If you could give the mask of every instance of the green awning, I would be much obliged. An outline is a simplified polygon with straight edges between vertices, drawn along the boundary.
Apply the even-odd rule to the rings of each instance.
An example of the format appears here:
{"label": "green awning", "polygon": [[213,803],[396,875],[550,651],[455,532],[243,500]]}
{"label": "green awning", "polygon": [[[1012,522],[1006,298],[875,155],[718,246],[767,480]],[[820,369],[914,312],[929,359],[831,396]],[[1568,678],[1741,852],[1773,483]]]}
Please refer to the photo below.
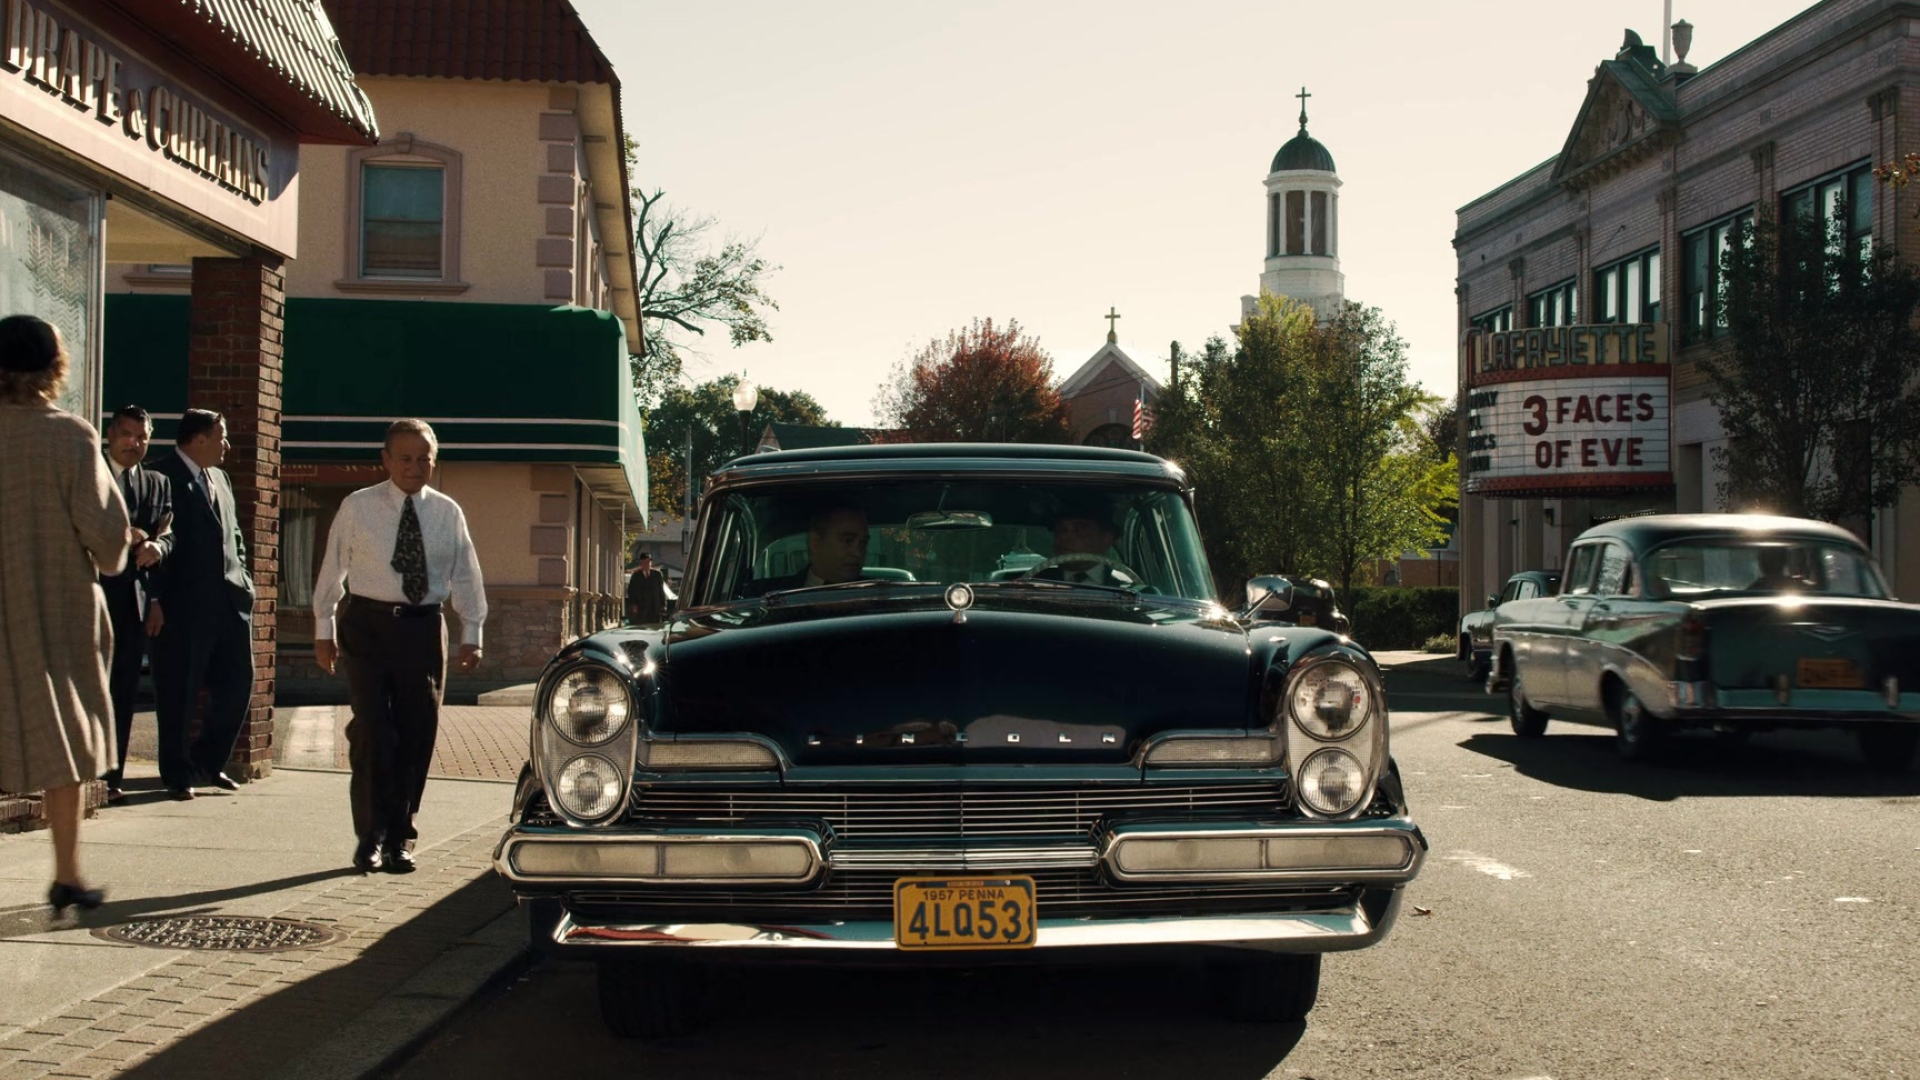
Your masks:
{"label": "green awning", "polygon": [[[609,312],[572,307],[435,302],[294,298],[287,301],[281,457],[292,462],[369,462],[376,459],[386,425],[395,417],[416,416],[434,424],[444,460],[573,463],[605,497],[611,485],[636,517],[645,515],[647,480],[641,422],[630,381],[627,343],[621,322]],[[108,410],[135,401],[157,415],[156,437],[171,438],[172,420],[187,407],[188,297],[122,294],[105,297],[104,398]]]}

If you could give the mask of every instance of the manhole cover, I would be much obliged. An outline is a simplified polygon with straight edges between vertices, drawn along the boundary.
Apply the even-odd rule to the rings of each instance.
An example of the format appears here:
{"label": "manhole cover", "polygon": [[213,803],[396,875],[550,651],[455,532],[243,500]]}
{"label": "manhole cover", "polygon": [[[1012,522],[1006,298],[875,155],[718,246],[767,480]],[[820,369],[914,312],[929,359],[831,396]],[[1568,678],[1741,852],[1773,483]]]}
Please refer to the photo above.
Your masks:
{"label": "manhole cover", "polygon": [[330,927],[287,919],[216,915],[141,919],[94,929],[93,934],[101,939],[154,948],[265,953],[318,947],[341,939],[344,935]]}

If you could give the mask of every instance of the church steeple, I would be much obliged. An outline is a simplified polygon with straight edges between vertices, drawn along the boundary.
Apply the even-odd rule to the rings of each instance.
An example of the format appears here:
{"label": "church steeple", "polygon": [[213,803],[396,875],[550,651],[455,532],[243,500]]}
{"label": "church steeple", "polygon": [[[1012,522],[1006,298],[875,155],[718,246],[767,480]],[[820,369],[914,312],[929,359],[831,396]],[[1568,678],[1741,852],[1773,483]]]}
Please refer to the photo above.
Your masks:
{"label": "church steeple", "polygon": [[[1296,96],[1300,103],[1298,132],[1274,155],[1265,184],[1267,193],[1264,273],[1261,277],[1261,290],[1310,303],[1322,319],[1331,318],[1344,302],[1344,278],[1338,266],[1338,190],[1341,186],[1330,151],[1309,134],[1307,102],[1313,95],[1303,86]],[[1255,297],[1243,297],[1243,312],[1251,310]]]}

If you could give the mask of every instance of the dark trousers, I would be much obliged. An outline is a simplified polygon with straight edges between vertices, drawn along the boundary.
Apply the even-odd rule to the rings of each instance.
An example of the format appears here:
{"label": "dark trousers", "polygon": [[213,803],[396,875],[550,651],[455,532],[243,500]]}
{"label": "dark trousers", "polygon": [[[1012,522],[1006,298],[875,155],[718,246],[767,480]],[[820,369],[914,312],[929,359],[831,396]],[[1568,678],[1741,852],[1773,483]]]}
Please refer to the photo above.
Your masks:
{"label": "dark trousers", "polygon": [[[163,783],[170,788],[187,787],[224,769],[250,710],[254,674],[251,619],[248,613],[233,611],[194,611],[184,618],[164,609],[165,621],[161,633],[150,642],[159,737],[158,756]],[[201,689],[208,691],[208,704],[197,735],[189,743],[188,732]]]}
{"label": "dark trousers", "polygon": [[128,749],[146,640],[143,620],[140,615],[138,597],[131,582],[123,584],[115,582],[103,585],[114,638],[109,670],[109,687],[116,735],[117,757],[115,767],[103,774],[108,787],[120,787]]}
{"label": "dark trousers", "polygon": [[351,771],[350,792],[355,833],[362,843],[379,843],[390,849],[409,847],[417,835],[413,825],[424,791],[436,739],[446,671],[447,643],[445,620],[438,612],[394,615],[394,605],[350,598],[336,625],[337,645],[349,684],[352,718],[347,727]]}

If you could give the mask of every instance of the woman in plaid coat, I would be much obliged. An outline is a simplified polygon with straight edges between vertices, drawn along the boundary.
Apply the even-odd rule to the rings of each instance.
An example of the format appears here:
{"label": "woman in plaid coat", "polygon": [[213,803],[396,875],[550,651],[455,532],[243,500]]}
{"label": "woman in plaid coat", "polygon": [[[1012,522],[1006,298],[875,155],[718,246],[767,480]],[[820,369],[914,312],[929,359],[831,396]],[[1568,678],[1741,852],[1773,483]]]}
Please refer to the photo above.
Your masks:
{"label": "woman in plaid coat", "polygon": [[102,893],[85,885],[78,867],[78,829],[82,811],[82,785],[116,763],[105,662],[112,646],[110,622],[97,575],[118,572],[127,560],[129,522],[124,504],[101,453],[98,435],[89,423],[54,406],[64,383],[69,360],[54,326],[34,316],[0,318],[0,667],[0,791],[42,792],[55,847],[55,879],[48,898],[56,913],[73,904],[88,910],[100,904]]}

